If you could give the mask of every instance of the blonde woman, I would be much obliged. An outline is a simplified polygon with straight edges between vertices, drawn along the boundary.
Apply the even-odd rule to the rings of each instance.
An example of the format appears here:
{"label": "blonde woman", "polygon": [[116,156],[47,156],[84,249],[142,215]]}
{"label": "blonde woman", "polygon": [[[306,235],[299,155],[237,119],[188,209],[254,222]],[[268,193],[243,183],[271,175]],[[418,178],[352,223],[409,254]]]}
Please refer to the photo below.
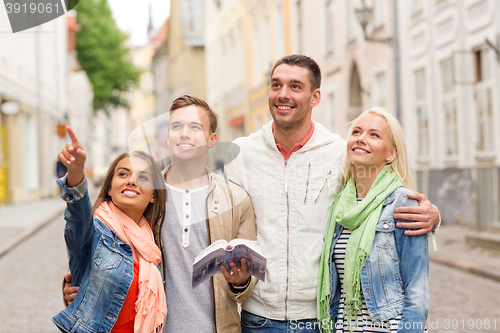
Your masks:
{"label": "blonde woman", "polygon": [[426,236],[408,236],[404,234],[405,229],[396,228],[393,214],[397,207],[418,205],[417,201],[408,198],[407,194],[415,189],[403,132],[397,120],[382,108],[373,108],[364,112],[351,124],[348,134],[347,151],[343,164],[340,183],[343,187],[338,195],[330,213],[320,267],[318,290],[318,319],[324,332],[424,332],[429,303],[428,272],[428,245]]}

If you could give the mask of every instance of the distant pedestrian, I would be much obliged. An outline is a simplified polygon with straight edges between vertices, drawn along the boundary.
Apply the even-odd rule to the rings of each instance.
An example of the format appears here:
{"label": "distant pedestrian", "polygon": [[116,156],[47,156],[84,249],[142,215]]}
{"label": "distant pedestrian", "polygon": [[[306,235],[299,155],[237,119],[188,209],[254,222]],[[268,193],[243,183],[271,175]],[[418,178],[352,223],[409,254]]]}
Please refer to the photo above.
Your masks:
{"label": "distant pedestrian", "polygon": [[320,265],[318,289],[318,319],[324,332],[401,332],[424,332],[429,306],[429,289],[428,282],[429,264],[427,235],[407,236],[404,229],[396,227],[398,220],[392,219],[396,208],[418,206],[418,202],[407,197],[414,187],[403,131],[396,119],[382,108],[373,108],[362,113],[350,126],[347,142],[347,153],[344,159],[340,177],[341,189],[330,212]]}
{"label": "distant pedestrian", "polygon": [[166,300],[161,274],[158,265],[161,260],[161,251],[155,243],[151,226],[162,220],[165,215],[165,187],[160,170],[153,157],[143,152],[124,153],[117,157],[110,166],[106,175],[103,186],[93,207],[90,201],[87,189],[87,180],[84,169],[86,154],[72,130],[68,125],[67,130],[71,140],[59,155],[59,159],[68,169],[67,175],[57,181],[65,193],[63,197],[67,204],[65,215],[66,225],[64,233],[69,257],[69,263],[72,283],[80,288],[73,302],[52,319],[62,332],[77,332],[152,333],[163,332],[164,321],[167,313]]}

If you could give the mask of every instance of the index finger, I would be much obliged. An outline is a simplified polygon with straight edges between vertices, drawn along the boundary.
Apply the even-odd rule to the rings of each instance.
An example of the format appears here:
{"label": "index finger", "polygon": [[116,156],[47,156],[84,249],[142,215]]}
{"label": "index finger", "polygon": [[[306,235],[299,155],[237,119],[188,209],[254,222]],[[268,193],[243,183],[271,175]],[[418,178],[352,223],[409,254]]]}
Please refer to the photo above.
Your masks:
{"label": "index finger", "polygon": [[75,134],[69,125],[66,125],[66,129],[70,138],[72,142],[72,144],[79,144],[79,142]]}
{"label": "index finger", "polygon": [[397,213],[410,213],[412,214],[425,213],[425,208],[418,206],[400,206],[402,207],[397,207],[395,211]]}

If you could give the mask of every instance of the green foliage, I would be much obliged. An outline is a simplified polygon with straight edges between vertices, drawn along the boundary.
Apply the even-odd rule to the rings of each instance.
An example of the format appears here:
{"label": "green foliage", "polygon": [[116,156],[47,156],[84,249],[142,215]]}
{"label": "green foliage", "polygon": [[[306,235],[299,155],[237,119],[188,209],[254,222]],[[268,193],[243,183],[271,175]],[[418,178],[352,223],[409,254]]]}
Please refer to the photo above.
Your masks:
{"label": "green foliage", "polygon": [[127,106],[127,101],[121,96],[123,92],[127,92],[133,85],[138,83],[140,72],[134,65],[130,58],[130,50],[123,44],[127,37],[117,26],[113,18],[107,0],[81,0],[76,7],[78,23],[81,27],[81,31],[77,33],[76,46],[79,61],[83,69],[87,74],[93,86],[94,98],[93,104],[94,110],[102,109],[107,112],[109,107]]}

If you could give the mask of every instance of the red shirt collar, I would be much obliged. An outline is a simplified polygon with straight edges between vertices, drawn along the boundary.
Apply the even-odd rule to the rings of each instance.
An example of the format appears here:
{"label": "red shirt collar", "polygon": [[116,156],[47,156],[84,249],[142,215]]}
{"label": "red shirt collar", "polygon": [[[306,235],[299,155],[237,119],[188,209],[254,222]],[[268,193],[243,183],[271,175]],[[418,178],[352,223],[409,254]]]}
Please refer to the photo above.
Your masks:
{"label": "red shirt collar", "polygon": [[[277,143],[276,144],[276,145],[278,149],[282,154],[285,160],[288,160],[292,153],[293,153],[301,149],[309,140],[312,136],[314,131],[314,123],[315,122],[311,121],[311,127],[309,133],[299,142],[294,144],[294,146],[288,152],[281,144]],[[273,121],[272,128],[273,130],[274,128],[274,123]]]}

